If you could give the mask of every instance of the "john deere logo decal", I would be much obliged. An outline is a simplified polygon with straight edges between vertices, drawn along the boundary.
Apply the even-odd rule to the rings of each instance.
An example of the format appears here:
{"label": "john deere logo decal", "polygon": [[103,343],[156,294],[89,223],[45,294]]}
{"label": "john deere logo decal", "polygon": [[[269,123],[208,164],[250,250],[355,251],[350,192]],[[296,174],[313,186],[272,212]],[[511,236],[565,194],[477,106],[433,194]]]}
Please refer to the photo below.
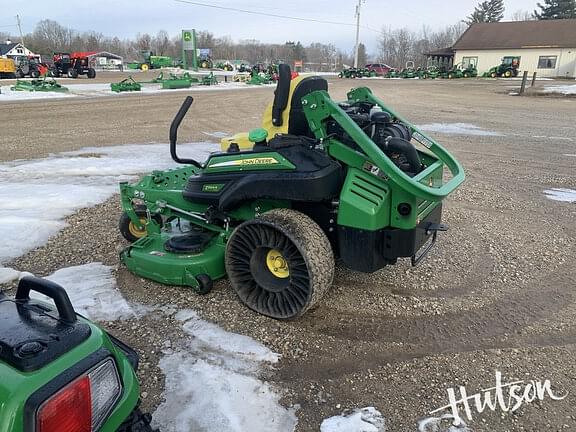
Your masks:
{"label": "john deere logo decal", "polygon": [[187,31],[183,32],[183,40],[187,42],[190,42],[192,39],[192,33],[190,31]]}
{"label": "john deere logo decal", "polygon": [[258,158],[255,158],[236,160],[221,162],[209,165],[210,168],[223,167],[238,166],[251,165],[249,166],[260,165],[265,165],[276,164],[280,163],[274,158],[270,157],[262,157]]}

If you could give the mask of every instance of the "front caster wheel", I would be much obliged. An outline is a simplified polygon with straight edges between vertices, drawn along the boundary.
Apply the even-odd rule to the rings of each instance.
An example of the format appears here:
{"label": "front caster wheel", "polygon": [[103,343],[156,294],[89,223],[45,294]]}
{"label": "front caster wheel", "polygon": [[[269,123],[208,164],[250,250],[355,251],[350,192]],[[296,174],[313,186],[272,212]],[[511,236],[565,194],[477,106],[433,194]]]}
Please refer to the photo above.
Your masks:
{"label": "front caster wheel", "polygon": [[[139,229],[130,219],[126,212],[123,212],[119,220],[119,230],[123,237],[127,240],[132,243],[147,235],[147,231],[145,225],[143,229]],[[146,225],[147,219],[147,214],[145,210],[135,210],[136,214],[142,224]],[[158,224],[162,225],[162,219],[160,215],[155,214],[151,216]]]}
{"label": "front caster wheel", "polygon": [[277,319],[286,319],[295,318],[302,315],[316,304],[332,284],[334,272],[334,259],[330,243],[322,229],[309,217],[299,212],[289,209],[276,209],[266,213],[260,217],[243,223],[233,233],[228,242],[226,252],[226,270],[232,286],[243,303],[256,312]]}

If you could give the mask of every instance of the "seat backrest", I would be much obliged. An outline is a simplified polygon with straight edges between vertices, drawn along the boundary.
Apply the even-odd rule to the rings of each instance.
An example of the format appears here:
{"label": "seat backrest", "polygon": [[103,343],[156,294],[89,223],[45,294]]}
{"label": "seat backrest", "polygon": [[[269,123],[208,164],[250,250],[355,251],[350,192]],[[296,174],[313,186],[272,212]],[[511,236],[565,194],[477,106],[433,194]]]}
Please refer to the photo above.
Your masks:
{"label": "seat backrest", "polygon": [[[277,134],[289,134],[312,136],[301,105],[302,98],[306,95],[317,90],[323,90],[327,91],[328,87],[327,81],[323,77],[315,76],[303,77],[299,76],[289,81],[289,90],[287,98],[285,95],[286,81],[281,79],[278,84],[275,94],[275,101],[268,106],[264,113],[262,123],[262,127],[268,131],[270,138]],[[281,109],[283,100],[287,100],[286,106],[282,109],[281,113],[278,112],[279,106]]]}

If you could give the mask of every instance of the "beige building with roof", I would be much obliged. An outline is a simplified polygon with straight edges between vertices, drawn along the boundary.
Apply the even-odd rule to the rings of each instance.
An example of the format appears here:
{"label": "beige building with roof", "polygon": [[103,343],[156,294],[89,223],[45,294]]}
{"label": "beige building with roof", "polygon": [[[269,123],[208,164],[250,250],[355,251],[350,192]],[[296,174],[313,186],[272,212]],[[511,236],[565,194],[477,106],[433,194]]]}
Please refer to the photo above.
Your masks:
{"label": "beige building with roof", "polygon": [[486,23],[473,24],[460,38],[453,47],[455,52],[454,63],[475,64],[480,73],[486,72],[492,67],[498,65],[503,61],[511,62],[513,58],[520,58],[519,71],[537,72],[541,77],[553,77],[576,78],[576,19],[566,19],[564,20],[552,20]]}

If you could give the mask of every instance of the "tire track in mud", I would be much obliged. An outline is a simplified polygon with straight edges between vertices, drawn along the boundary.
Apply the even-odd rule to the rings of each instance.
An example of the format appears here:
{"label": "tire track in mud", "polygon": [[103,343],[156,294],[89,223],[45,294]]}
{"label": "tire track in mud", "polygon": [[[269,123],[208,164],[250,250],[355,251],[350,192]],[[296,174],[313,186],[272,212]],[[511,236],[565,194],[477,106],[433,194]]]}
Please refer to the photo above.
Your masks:
{"label": "tire track in mud", "polygon": [[[395,363],[439,354],[472,352],[477,350],[546,347],[576,344],[576,328],[569,328],[564,332],[552,331],[541,334],[521,334],[525,327],[548,318],[576,301],[576,270],[563,268],[542,277],[497,303],[492,303],[478,309],[433,316],[393,318],[384,318],[373,315],[362,315],[331,310],[326,311],[320,316],[316,316],[307,323],[311,331],[347,342],[356,341],[376,344],[359,358],[351,348],[348,355],[322,360],[313,364],[285,365],[279,372],[280,379],[320,379],[343,374],[348,374],[377,368],[387,363]],[[400,347],[387,347],[392,343],[403,343]],[[338,316],[337,322],[329,317]]]}

